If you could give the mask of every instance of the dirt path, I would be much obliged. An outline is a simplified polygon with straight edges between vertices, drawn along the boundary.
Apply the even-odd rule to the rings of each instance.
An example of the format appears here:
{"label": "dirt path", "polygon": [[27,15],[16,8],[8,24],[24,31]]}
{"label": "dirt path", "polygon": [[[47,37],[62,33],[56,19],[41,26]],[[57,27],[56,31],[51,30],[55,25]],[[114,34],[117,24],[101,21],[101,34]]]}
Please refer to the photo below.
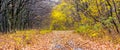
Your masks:
{"label": "dirt path", "polygon": [[[43,40],[39,40],[41,41],[43,41],[38,44],[29,48],[30,49],[24,49],[27,50],[119,50],[120,46],[120,45],[115,45],[109,42],[103,42],[99,43],[88,40],[81,39],[83,38],[79,36],[81,35],[76,34],[75,35],[73,31],[54,31],[50,34],[48,34],[43,36]],[[40,49],[35,49],[38,48]],[[32,48],[34,49],[31,49]]]}
{"label": "dirt path", "polygon": [[[0,50],[120,50],[120,45],[115,45],[110,42],[101,42],[103,41],[99,42],[94,42],[90,40],[86,39],[88,40],[83,39],[79,34],[74,33],[74,31],[52,31],[51,33],[43,35],[38,34],[34,35],[33,36],[33,40],[32,40],[28,43],[29,44],[24,46],[20,45],[22,46],[17,46],[17,48],[16,47],[15,49],[16,45],[12,45],[11,47],[11,44],[9,45],[7,44],[1,47],[0,46],[1,49]],[[8,43],[12,43],[14,42],[5,42]],[[20,49],[17,49],[18,47]]]}

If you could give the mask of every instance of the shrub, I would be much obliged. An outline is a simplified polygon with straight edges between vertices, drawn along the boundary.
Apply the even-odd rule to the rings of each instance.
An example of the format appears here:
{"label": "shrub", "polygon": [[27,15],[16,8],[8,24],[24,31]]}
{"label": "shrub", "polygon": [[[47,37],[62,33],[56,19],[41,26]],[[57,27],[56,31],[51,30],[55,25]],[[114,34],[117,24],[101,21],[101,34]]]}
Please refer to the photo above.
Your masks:
{"label": "shrub", "polygon": [[94,25],[87,25],[89,24],[80,25],[77,29],[76,27],[76,32],[81,34],[84,35],[88,35],[90,37],[96,37],[100,35],[101,34],[102,34],[101,30],[102,30],[101,24],[99,23],[98,23]]}

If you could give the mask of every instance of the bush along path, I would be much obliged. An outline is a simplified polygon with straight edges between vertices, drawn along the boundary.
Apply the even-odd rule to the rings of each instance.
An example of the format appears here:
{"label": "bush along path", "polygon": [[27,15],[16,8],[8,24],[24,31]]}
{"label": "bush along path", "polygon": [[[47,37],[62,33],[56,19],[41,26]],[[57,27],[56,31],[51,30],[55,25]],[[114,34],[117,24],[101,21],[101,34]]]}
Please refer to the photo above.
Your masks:
{"label": "bush along path", "polygon": [[[17,34],[13,35],[15,34],[10,35],[8,34],[9,35],[4,35],[0,37],[0,50],[120,50],[120,44],[113,44],[112,42],[106,41],[100,41],[96,42],[92,40],[86,39],[85,39],[80,35],[76,33],[73,32],[75,31],[53,31],[47,34],[40,34],[37,32],[34,33],[36,34],[29,34],[27,35],[26,33],[26,37],[24,34],[15,35]],[[14,35],[14,39],[13,37]]]}

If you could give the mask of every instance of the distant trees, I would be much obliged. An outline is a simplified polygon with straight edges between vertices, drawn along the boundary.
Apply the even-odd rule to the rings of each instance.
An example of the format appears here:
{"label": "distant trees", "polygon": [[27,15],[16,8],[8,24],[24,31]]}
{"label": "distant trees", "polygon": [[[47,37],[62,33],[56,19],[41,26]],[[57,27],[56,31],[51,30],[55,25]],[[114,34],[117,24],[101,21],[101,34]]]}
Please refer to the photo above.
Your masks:
{"label": "distant trees", "polygon": [[32,24],[31,23],[32,27],[32,28],[37,29],[49,29],[49,27],[51,20],[50,15],[52,8],[58,4],[59,4],[59,2],[55,0],[31,0],[30,7],[31,11],[30,20]]}

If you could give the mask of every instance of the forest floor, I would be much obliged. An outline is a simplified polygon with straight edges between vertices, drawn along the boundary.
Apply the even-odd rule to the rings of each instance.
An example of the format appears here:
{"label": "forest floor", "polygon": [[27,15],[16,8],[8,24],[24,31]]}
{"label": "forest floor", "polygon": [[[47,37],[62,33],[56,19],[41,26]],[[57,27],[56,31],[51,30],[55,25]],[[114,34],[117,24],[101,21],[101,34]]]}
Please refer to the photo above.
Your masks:
{"label": "forest floor", "polygon": [[[22,33],[15,35],[17,34],[10,34],[0,35],[0,50],[120,50],[120,44],[113,44],[113,43],[108,41],[104,41],[100,39],[99,40],[99,41],[94,39],[94,40],[89,39],[85,38],[82,36],[76,33],[73,32],[75,31],[52,31],[52,32],[45,34],[36,34],[38,32],[34,32],[35,34],[22,34]],[[32,32],[28,32],[31,33],[32,33]]]}

